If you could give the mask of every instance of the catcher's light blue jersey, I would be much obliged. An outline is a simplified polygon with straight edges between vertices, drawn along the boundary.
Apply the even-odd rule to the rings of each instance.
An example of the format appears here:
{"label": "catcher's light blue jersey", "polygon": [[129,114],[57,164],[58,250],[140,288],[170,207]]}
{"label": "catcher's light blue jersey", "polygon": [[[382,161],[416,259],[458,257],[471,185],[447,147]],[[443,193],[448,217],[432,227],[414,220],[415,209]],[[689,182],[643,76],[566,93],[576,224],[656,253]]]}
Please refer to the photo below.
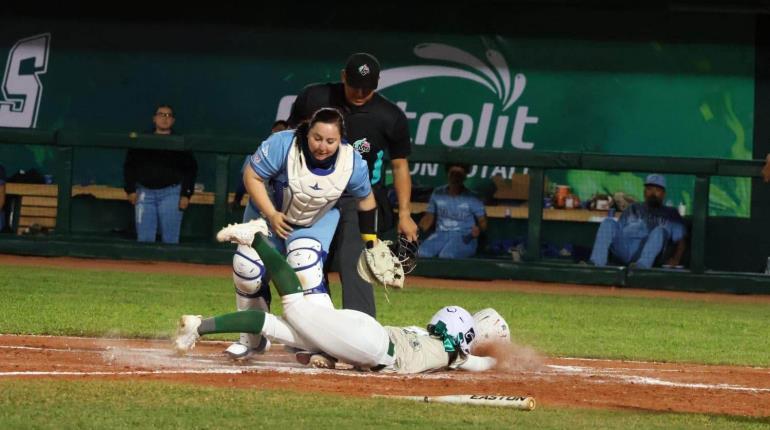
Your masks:
{"label": "catcher's light blue jersey", "polygon": [[[274,199],[280,199],[284,188],[287,186],[288,182],[286,169],[289,151],[294,140],[294,130],[287,130],[273,134],[266,140],[262,144],[251,157],[249,163],[255,173],[265,180],[269,180],[273,186],[274,203],[279,207],[281,202]],[[371,186],[369,182],[368,167],[357,151],[353,151],[354,161],[353,171],[345,191],[356,198],[366,197],[371,191]],[[319,169],[311,169],[316,175],[323,176],[333,172],[334,166],[327,170]]]}
{"label": "catcher's light blue jersey", "polygon": [[[284,188],[288,186],[287,162],[289,151],[294,140],[294,130],[287,130],[270,135],[249,159],[249,166],[258,175],[272,186],[272,199],[277,209],[281,207]],[[296,239],[303,238],[312,238],[321,243],[323,252],[327,253],[339,219],[339,211],[334,207],[312,225],[304,228],[296,227],[284,242],[274,235],[270,239],[281,251],[285,250],[284,246]],[[366,197],[371,191],[367,164],[363,160],[357,151],[353,151],[354,165],[352,174],[345,189],[347,193],[358,198]],[[244,220],[253,219],[259,217],[258,209],[250,203],[244,215]],[[334,166],[327,170],[314,169],[313,173],[320,175],[328,174],[333,171]]]}

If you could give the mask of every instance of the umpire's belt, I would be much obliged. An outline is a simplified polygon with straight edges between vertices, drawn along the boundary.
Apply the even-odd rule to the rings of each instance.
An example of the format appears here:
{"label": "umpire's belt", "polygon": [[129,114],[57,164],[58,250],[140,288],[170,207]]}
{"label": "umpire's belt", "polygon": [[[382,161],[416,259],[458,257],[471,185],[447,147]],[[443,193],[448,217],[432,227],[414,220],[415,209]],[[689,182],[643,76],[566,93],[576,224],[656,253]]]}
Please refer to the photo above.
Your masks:
{"label": "umpire's belt", "polygon": [[[395,346],[393,342],[389,338],[389,343],[387,353],[388,356],[395,359]],[[369,369],[372,370],[370,371],[377,372],[383,369],[388,366],[385,364],[380,364]]]}

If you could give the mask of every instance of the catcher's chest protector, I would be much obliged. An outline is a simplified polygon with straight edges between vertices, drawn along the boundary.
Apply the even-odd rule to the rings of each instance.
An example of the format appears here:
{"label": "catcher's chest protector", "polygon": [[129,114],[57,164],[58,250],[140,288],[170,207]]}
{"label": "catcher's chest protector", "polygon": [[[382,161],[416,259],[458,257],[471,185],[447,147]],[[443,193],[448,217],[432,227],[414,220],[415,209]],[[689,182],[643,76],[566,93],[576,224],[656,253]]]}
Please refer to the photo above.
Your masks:
{"label": "catcher's chest protector", "polygon": [[337,158],[333,171],[323,176],[314,174],[308,167],[306,162],[302,160],[302,152],[294,142],[288,153],[287,168],[288,187],[284,189],[282,212],[286,214],[289,222],[298,226],[309,226],[313,224],[332,207],[333,207],[347,186],[352,175],[354,164],[354,155],[352,146],[345,144],[339,146]]}

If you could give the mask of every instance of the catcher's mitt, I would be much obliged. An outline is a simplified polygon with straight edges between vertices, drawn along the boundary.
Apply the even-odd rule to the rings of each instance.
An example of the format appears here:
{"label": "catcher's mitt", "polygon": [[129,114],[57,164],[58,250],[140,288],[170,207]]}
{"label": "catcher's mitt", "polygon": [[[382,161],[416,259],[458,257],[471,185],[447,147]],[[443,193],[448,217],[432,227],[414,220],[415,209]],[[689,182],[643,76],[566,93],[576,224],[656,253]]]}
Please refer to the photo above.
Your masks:
{"label": "catcher's mitt", "polygon": [[358,261],[357,270],[360,276],[366,281],[374,285],[399,288],[403,288],[404,281],[405,277],[402,265],[398,257],[394,254],[389,246],[391,241],[378,241],[376,245],[372,245],[372,242],[368,242]]}

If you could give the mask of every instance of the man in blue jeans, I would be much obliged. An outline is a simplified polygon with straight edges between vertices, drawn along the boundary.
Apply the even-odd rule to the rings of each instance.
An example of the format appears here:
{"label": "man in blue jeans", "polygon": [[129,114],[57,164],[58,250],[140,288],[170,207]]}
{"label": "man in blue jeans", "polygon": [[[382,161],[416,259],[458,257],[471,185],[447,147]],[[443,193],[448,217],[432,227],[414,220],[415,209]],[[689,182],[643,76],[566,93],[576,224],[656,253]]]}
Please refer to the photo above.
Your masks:
{"label": "man in blue jeans", "polygon": [[468,172],[467,166],[460,164],[447,164],[448,184],[435,189],[431,195],[426,212],[419,222],[419,228],[423,231],[429,230],[436,222],[436,230],[419,246],[418,257],[434,257],[451,259],[472,257],[476,253],[478,242],[477,238],[487,227],[487,221],[484,204],[478,197],[463,185]]}
{"label": "man in blue jeans", "polygon": [[645,179],[644,203],[635,203],[624,210],[619,220],[609,217],[602,222],[597,233],[590,260],[595,266],[606,266],[609,252],[623,264],[632,264],[639,268],[650,268],[669,242],[675,245],[674,254],[664,263],[671,266],[678,266],[686,246],[685,238],[686,230],[683,220],[675,208],[664,206],[666,183],[665,177],[658,174],[651,174]]}
{"label": "man in blue jeans", "polygon": [[[125,190],[129,202],[135,206],[135,219],[138,242],[154,242],[159,230],[163,243],[178,243],[180,232],[183,212],[188,206],[193,193],[197,170],[197,163],[192,153],[188,152],[156,149],[128,149],[124,165]],[[155,135],[172,135],[175,120],[173,108],[168,105],[159,105],[153,117]]]}

